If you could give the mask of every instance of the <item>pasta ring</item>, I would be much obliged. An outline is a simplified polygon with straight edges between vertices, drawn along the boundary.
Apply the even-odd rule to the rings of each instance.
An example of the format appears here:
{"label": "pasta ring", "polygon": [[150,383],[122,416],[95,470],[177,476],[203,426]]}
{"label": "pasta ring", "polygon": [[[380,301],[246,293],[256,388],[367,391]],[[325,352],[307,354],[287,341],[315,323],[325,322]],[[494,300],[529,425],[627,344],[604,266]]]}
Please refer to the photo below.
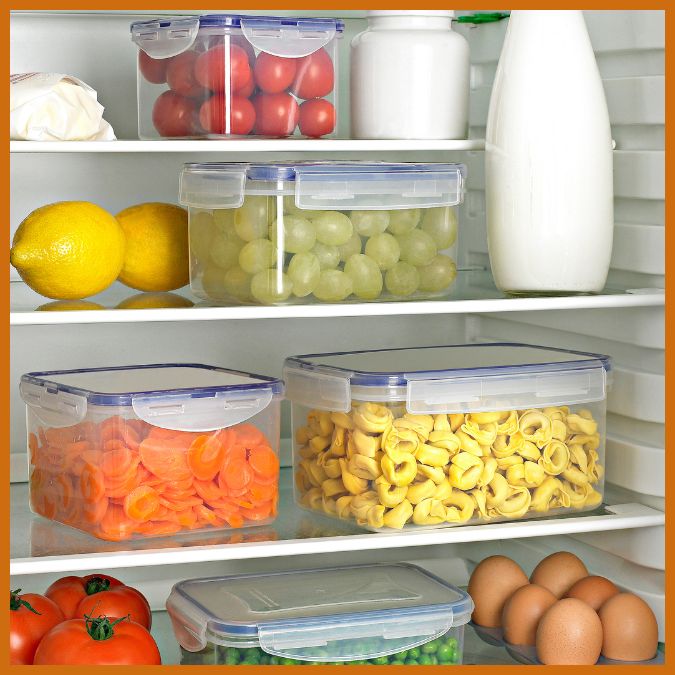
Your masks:
{"label": "pasta ring", "polygon": [[381,459],[381,467],[384,475],[388,482],[394,485],[401,486],[407,486],[412,482],[417,474],[417,462],[412,454],[402,455],[396,463],[388,454]]}
{"label": "pasta ring", "polygon": [[467,421],[459,428],[465,433],[477,441],[482,446],[491,446],[497,435],[497,425],[493,422],[479,425],[475,422],[469,420],[470,415],[467,415]]}
{"label": "pasta ring", "polygon": [[429,436],[428,443],[436,447],[440,447],[448,451],[452,455],[456,454],[460,448],[460,440],[453,432],[449,430],[433,430]]}
{"label": "pasta ring", "polygon": [[346,495],[339,497],[336,501],[336,513],[340,519],[350,519],[352,515],[350,506],[352,501],[353,497],[352,495]]}
{"label": "pasta ring", "polygon": [[552,439],[560,440],[561,441],[565,441],[567,437],[567,427],[565,423],[561,420],[557,419],[552,419],[551,424],[551,431]]}
{"label": "pasta ring", "polygon": [[482,488],[477,488],[473,489],[470,493],[474,500],[475,504],[480,516],[486,520],[490,518],[488,514],[486,505],[487,499],[486,492],[488,488],[484,487]]}
{"label": "pasta ring", "polygon": [[577,468],[573,466],[570,466],[562,472],[562,476],[571,483],[577,485],[582,486],[586,485],[589,481],[587,475]]}
{"label": "pasta ring", "polygon": [[536,462],[541,458],[541,452],[537,446],[530,441],[523,441],[519,448],[516,451],[516,453],[525,459]]}
{"label": "pasta ring", "polygon": [[428,439],[429,433],[434,429],[434,418],[430,415],[405,413],[402,418],[400,418],[394,421],[394,425],[399,426],[399,428],[409,428],[415,431],[424,440]]}
{"label": "pasta ring", "polygon": [[344,458],[340,458],[339,461],[341,469],[341,478],[347,491],[354,495],[359,495],[365,492],[368,486],[368,481],[352,474],[348,469],[347,462]]}
{"label": "pasta ring", "polygon": [[481,459],[470,453],[462,452],[452,457],[449,473],[449,480],[452,486],[462,490],[469,490],[475,487],[483,471],[483,463]]}
{"label": "pasta ring", "polygon": [[498,423],[503,418],[503,412],[497,412],[476,412],[468,413],[465,418],[465,424],[475,423],[477,425],[481,425]]}
{"label": "pasta ring", "polygon": [[529,509],[531,501],[531,492],[526,488],[517,487],[512,489],[511,493],[507,498],[499,507],[495,507],[495,511],[502,516],[513,519],[522,517]]}
{"label": "pasta ring", "polygon": [[506,415],[501,418],[497,425],[497,434],[511,436],[515,434],[518,430],[518,416],[516,411],[509,411]]}
{"label": "pasta ring", "polygon": [[307,420],[310,429],[316,432],[316,435],[324,436],[328,436],[332,433],[334,425],[331,420],[331,415],[329,412],[316,410],[312,410],[308,413]]}
{"label": "pasta ring", "polygon": [[477,441],[462,430],[457,430],[456,435],[460,442],[460,448],[463,452],[472,454],[477,457],[483,457],[483,450],[481,446]]}
{"label": "pasta ring", "polygon": [[404,486],[396,486],[387,482],[384,476],[380,476],[375,482],[377,493],[381,504],[390,508],[400,504],[406,497],[408,488]]}
{"label": "pasta ring", "polygon": [[492,451],[495,457],[501,459],[513,455],[525,444],[522,435],[518,432],[517,432],[509,436],[510,435],[501,434],[496,437],[492,447]]}
{"label": "pasta ring", "polygon": [[[566,421],[567,425],[572,431],[582,433],[586,435],[594,435],[597,431],[597,423],[594,419],[585,417],[580,414],[571,414],[567,416]],[[588,411],[579,411],[583,413]]]}
{"label": "pasta ring", "polygon": [[368,480],[374,480],[382,474],[380,463],[375,459],[358,454],[357,454],[348,460],[348,470],[354,475],[360,478]]}
{"label": "pasta ring", "polygon": [[569,407],[547,407],[543,409],[543,412],[552,422],[557,420],[560,421],[564,421],[565,416],[569,413]]}
{"label": "pasta ring", "polygon": [[323,510],[322,498],[323,500],[323,493],[320,487],[314,487],[306,492],[302,500],[303,505],[307,506],[314,510]]}
{"label": "pasta ring", "polygon": [[402,529],[406,523],[413,515],[413,507],[407,499],[404,499],[403,501],[389,511],[385,513],[383,520],[384,526],[395,529]]}
{"label": "pasta ring", "polygon": [[363,403],[353,411],[353,422],[358,428],[367,433],[376,434],[384,433],[391,425],[393,420],[392,411],[384,406],[373,403]]}
{"label": "pasta ring", "polygon": [[419,502],[414,508],[413,513],[413,522],[418,525],[436,525],[445,522],[446,516],[446,510],[443,504],[438,500],[429,498]]}
{"label": "pasta ring", "polygon": [[586,499],[584,505],[587,506],[596,506],[602,503],[602,496],[599,492],[595,490],[589,485],[586,485],[586,492],[587,490]]}
{"label": "pasta ring", "polygon": [[486,504],[488,509],[500,507],[505,502],[509,495],[510,489],[506,478],[502,474],[496,473],[486,489]]}
{"label": "pasta ring", "polygon": [[528,410],[520,417],[519,424],[519,430],[524,440],[532,441],[538,447],[542,447],[551,441],[551,419],[543,413],[537,410]]}
{"label": "pasta ring", "polygon": [[317,453],[321,452],[326,449],[331,445],[331,436],[320,436],[316,435],[309,442],[310,447]]}
{"label": "pasta ring", "polygon": [[386,454],[395,459],[402,454],[413,454],[420,443],[418,435],[413,431],[406,428],[402,429],[392,426],[382,435],[381,446]]}
{"label": "pasta ring", "polygon": [[300,463],[300,467],[304,470],[309,479],[309,480],[314,487],[320,487],[322,482],[328,478],[328,477],[323,468],[315,462],[311,460],[302,460]]}
{"label": "pasta ring", "polygon": [[450,423],[446,414],[438,414],[433,416],[434,422],[433,431],[451,431]]}
{"label": "pasta ring", "polygon": [[346,453],[346,446],[348,438],[346,427],[336,426],[333,433],[330,448],[330,453],[335,457],[343,457]]}
{"label": "pasta ring", "polygon": [[475,509],[475,504],[473,498],[468,493],[454,489],[453,492],[447,499],[443,500],[443,504],[448,508],[446,514],[446,522],[467,522],[472,516]]}
{"label": "pasta ring", "polygon": [[350,507],[353,515],[359,520],[365,522],[366,520],[369,509],[379,504],[377,493],[373,491],[368,491],[354,496],[351,502]]}
{"label": "pasta ring", "polygon": [[330,418],[334,425],[338,428],[342,428],[350,431],[354,429],[354,425],[351,418],[349,414],[342,412],[331,412]]}
{"label": "pasta ring", "polygon": [[376,436],[365,434],[362,430],[357,428],[351,433],[350,437],[352,438],[356,453],[367,457],[374,458],[381,445],[381,440],[380,436]]}
{"label": "pasta ring", "polygon": [[554,439],[546,445],[542,451],[542,456],[539,461],[545,472],[551,475],[558,475],[566,468],[569,462],[569,451],[567,446],[563,443]]}
{"label": "pasta ring", "polygon": [[484,487],[488,485],[494,476],[496,472],[498,467],[497,460],[493,457],[486,457],[483,461],[484,466],[480,477],[477,483],[477,487]]}
{"label": "pasta ring", "polygon": [[310,446],[306,445],[299,449],[298,454],[304,459],[312,459],[316,454]]}
{"label": "pasta ring", "polygon": [[575,443],[568,446],[568,448],[570,455],[570,461],[578,466],[581,471],[585,474],[588,473],[588,459],[584,450],[583,446]]}
{"label": "pasta ring", "polygon": [[562,483],[562,489],[568,497],[571,507],[577,509],[582,508],[586,501],[587,495],[585,486],[577,486],[566,481]]}
{"label": "pasta ring", "polygon": [[446,499],[451,496],[453,489],[450,483],[446,480],[436,486],[436,489],[433,495],[433,498],[442,501]]}
{"label": "pasta ring", "polygon": [[442,448],[437,447],[425,444],[420,444],[413,454],[419,463],[436,467],[444,467],[450,462],[450,453]]}
{"label": "pasta ring", "polygon": [[590,435],[582,434],[574,435],[570,438],[569,443],[582,445],[587,452],[598,449],[600,445],[600,437],[598,433]]}
{"label": "pasta ring", "polygon": [[341,478],[333,478],[325,480],[322,484],[321,487],[325,495],[329,497],[341,496],[347,493],[345,486]]}
{"label": "pasta ring", "polygon": [[436,491],[436,485],[432,480],[428,479],[426,481],[419,483],[414,483],[408,487],[406,497],[411,504],[415,505],[426,499],[432,498]]}
{"label": "pasta ring", "polygon": [[335,515],[337,511],[337,506],[335,500],[329,497],[324,493],[322,497],[322,509],[326,514],[331,515]]}
{"label": "pasta ring", "polygon": [[562,490],[562,484],[560,480],[552,476],[547,476],[545,480],[533,491],[530,507],[531,510],[538,512],[547,512],[551,507],[551,502],[555,493]]}
{"label": "pasta ring", "polygon": [[507,457],[501,458],[496,459],[499,470],[504,471],[508,470],[509,467],[520,464],[524,462],[523,458],[520,455],[514,454]]}
{"label": "pasta ring", "polygon": [[527,461],[522,464],[512,466],[507,469],[506,474],[506,479],[509,485],[520,487],[535,488],[541,485],[546,478],[546,474],[543,468],[537,463],[531,461]]}
{"label": "pasta ring", "polygon": [[303,493],[309,490],[312,486],[305,472],[301,470],[297,470],[295,474],[295,483],[298,490]]}
{"label": "pasta ring", "polygon": [[373,528],[381,529],[384,525],[384,519],[385,507],[379,504],[370,508],[367,513],[366,520],[367,525]]}
{"label": "pasta ring", "polygon": [[313,434],[309,428],[305,426],[301,426],[296,430],[295,435],[295,439],[298,445],[303,446],[307,444]]}
{"label": "pasta ring", "polygon": [[452,431],[456,432],[464,422],[465,418],[464,414],[458,413],[460,414],[450,414],[449,417],[450,426]]}
{"label": "pasta ring", "polygon": [[417,471],[418,469],[418,475],[420,474],[432,480],[436,485],[443,483],[446,479],[446,475],[442,467],[429,466],[425,464],[420,464],[418,461]]}

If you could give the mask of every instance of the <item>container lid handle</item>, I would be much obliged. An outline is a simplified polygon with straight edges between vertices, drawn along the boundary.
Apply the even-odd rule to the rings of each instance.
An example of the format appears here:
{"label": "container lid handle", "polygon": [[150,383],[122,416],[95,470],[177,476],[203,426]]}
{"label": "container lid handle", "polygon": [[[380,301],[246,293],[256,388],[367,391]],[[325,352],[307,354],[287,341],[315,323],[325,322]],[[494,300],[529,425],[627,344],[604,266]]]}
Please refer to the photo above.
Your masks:
{"label": "container lid handle", "polygon": [[165,20],[159,19],[135,23],[131,29],[131,39],[142,50],[151,57],[155,59],[164,59],[178,55],[191,47],[197,38],[199,27],[199,17],[194,16]]}
{"label": "container lid handle", "polygon": [[280,57],[304,57],[317,51],[328,44],[337,34],[335,25],[329,26],[325,20],[299,19],[291,25],[280,22],[270,23],[270,19],[263,17],[241,17],[241,29],[247,40],[258,50]]}
{"label": "container lid handle", "polygon": [[286,397],[294,403],[321,410],[336,412],[349,412],[351,408],[351,390],[350,379],[351,373],[337,370],[326,367],[318,367],[312,370],[289,367],[285,367],[283,373],[286,389]]}
{"label": "container lid handle", "polygon": [[21,397],[26,404],[41,421],[45,425],[58,428],[71,426],[80,422],[85,418],[87,411],[87,401],[86,397],[72,393],[59,390],[50,391],[48,387],[24,380],[20,382],[19,390]]}
{"label": "container lid handle", "polygon": [[180,175],[179,192],[179,200],[182,205],[202,209],[232,209],[242,207],[244,200],[244,193],[246,178],[246,165],[237,168],[203,169],[192,167],[185,167]]}

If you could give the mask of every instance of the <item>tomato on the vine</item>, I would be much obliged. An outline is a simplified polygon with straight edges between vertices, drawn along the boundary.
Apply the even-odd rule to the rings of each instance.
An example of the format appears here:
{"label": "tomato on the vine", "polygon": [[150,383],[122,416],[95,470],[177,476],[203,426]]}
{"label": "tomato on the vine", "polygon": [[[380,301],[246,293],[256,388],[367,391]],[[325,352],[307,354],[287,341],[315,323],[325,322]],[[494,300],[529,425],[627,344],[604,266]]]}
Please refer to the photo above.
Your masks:
{"label": "tomato on the vine", "polygon": [[226,50],[226,46],[222,44],[208,50],[197,57],[194,66],[194,73],[197,80],[202,86],[216,92],[224,92],[228,84],[227,72],[229,68],[229,87],[233,92],[246,86],[248,82],[252,77],[248,56],[245,50],[235,44],[230,45],[229,54]]}
{"label": "tomato on the vine", "polygon": [[153,107],[152,116],[153,125],[159,134],[164,137],[172,137],[191,136],[198,132],[198,102],[172,91],[164,91],[156,100]]}
{"label": "tomato on the vine", "polygon": [[291,90],[298,97],[304,99],[320,98],[327,95],[334,89],[334,67],[331,58],[324,48],[320,49],[309,55],[298,59],[297,72]]}
{"label": "tomato on the vine", "polygon": [[57,604],[45,596],[31,593],[20,595],[20,590],[10,592],[9,648],[11,665],[29,665],[33,663],[35,652],[44,635],[50,631],[56,625],[64,621],[64,616]]}
{"label": "tomato on the vine", "polygon": [[202,84],[195,77],[195,66],[198,56],[195,51],[186,51],[175,56],[170,59],[166,69],[166,81],[172,91],[187,97],[194,98],[201,97],[204,93]]}
{"label": "tomato on the vine", "polygon": [[309,137],[320,137],[332,133],[335,127],[335,109],[333,105],[325,99],[312,99],[301,104],[299,112],[299,129],[302,134]]}
{"label": "tomato on the vine", "polygon": [[260,135],[279,137],[291,135],[297,125],[299,114],[297,101],[289,93],[267,94],[262,93],[256,96],[253,100],[256,116],[254,131]]}
{"label": "tomato on the vine", "polygon": [[201,126],[209,133],[220,134],[245,135],[249,134],[253,128],[256,117],[254,106],[247,98],[239,96],[232,96],[227,102],[223,95],[216,94],[202,104],[199,117]]}
{"label": "tomato on the vine", "polygon": [[170,59],[154,59],[141,49],[139,53],[138,63],[140,72],[147,81],[154,84],[162,84],[166,82],[166,70]]}
{"label": "tomato on the vine", "polygon": [[34,665],[161,665],[161,658],[156,643],[146,628],[126,617],[113,621],[105,616],[94,617],[88,616],[82,619],[71,619],[61,623],[44,636],[35,653]]}
{"label": "tomato on the vine", "polygon": [[266,52],[261,52],[257,58],[254,69],[254,76],[255,82],[260,89],[265,93],[273,94],[282,92],[288,89],[294,81],[297,69],[297,59],[280,57]]}

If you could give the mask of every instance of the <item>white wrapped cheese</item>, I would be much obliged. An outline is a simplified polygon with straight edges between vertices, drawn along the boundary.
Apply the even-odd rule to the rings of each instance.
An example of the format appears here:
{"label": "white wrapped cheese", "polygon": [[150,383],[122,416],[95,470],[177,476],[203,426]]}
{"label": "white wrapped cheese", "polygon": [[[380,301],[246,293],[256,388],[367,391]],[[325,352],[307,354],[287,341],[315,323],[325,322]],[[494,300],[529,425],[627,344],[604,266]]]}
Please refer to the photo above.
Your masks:
{"label": "white wrapped cheese", "polygon": [[110,124],[103,119],[104,108],[97,100],[97,92],[82,81],[72,76],[56,73],[24,73],[10,75],[10,140],[56,141],[63,140],[115,140],[115,134]]}

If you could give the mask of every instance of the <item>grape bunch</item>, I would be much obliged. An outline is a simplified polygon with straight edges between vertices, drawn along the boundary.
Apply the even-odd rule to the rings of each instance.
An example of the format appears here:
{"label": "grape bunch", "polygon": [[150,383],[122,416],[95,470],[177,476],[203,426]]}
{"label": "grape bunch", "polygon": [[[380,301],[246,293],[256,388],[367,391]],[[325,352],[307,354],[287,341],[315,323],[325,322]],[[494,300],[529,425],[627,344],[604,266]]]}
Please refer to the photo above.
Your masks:
{"label": "grape bunch", "polygon": [[244,303],[282,304],[315,300],[332,303],[353,299],[364,301],[383,299],[409,299],[433,297],[446,292],[456,278],[456,265],[451,253],[457,238],[457,217],[454,207],[418,209],[351,211],[306,210],[297,208],[292,197],[277,198],[263,195],[249,195],[240,208],[207,211],[192,209],[190,215],[191,278],[193,285],[200,280],[202,293],[211,299]]}

